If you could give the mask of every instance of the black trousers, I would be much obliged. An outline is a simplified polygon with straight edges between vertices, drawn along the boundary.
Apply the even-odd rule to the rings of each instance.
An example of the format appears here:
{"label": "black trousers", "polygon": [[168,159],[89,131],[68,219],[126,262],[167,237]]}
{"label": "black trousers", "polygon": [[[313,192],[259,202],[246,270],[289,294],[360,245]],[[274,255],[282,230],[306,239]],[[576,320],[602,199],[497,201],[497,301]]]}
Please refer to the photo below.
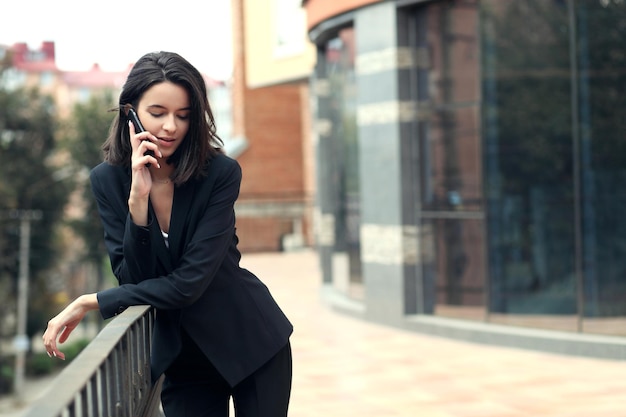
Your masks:
{"label": "black trousers", "polygon": [[227,417],[229,413],[229,401],[232,396],[236,417],[287,417],[292,381],[292,365],[291,348],[289,343],[271,359],[254,373],[235,386],[231,387],[189,337],[183,334],[183,350],[179,357],[166,372],[161,395],[162,404],[166,417]]}

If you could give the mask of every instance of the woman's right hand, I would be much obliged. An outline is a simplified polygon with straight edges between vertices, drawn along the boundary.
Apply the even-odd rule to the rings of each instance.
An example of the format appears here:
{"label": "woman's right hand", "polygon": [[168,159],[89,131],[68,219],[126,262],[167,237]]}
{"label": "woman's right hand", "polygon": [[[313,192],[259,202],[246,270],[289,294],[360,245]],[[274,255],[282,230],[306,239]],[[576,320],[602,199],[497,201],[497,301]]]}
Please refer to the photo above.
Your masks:
{"label": "woman's right hand", "polygon": [[[154,155],[163,157],[156,143],[158,139],[148,131],[136,133],[133,124],[129,120],[129,133],[132,150],[131,161],[131,187],[128,204],[131,217],[136,224],[144,226],[147,225],[148,217],[147,211],[149,194],[152,186],[152,179],[148,164],[152,164],[160,168],[158,160]],[[152,155],[147,152],[152,150]]]}
{"label": "woman's right hand", "polygon": [[162,156],[157,144],[158,139],[148,131],[136,133],[133,123],[129,121],[129,132],[132,150],[131,160],[132,178],[132,183],[131,194],[134,190],[138,196],[147,198],[151,189],[152,181],[150,172],[148,168],[150,163],[160,168],[157,158],[154,155]]}

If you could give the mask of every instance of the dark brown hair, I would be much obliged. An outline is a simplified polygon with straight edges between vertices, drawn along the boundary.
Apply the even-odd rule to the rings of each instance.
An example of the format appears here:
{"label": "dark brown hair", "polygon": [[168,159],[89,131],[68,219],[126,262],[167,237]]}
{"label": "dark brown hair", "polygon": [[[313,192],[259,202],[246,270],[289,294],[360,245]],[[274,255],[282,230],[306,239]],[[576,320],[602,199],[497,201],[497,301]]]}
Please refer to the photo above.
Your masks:
{"label": "dark brown hair", "polygon": [[216,132],[215,120],[209,104],[205,80],[197,69],[178,54],[171,52],[152,52],[141,57],[133,66],[122,89],[119,100],[120,110],[112,123],[108,137],[103,146],[104,160],[113,165],[130,166],[132,150],[130,143],[128,123],[122,109],[124,105],[129,104],[136,107],[144,93],[152,86],[167,81],[183,87],[188,93],[190,102],[189,129],[184,140],[167,162],[174,164],[175,168],[171,179],[177,186],[191,179],[205,175],[208,161],[219,152],[223,144]]}

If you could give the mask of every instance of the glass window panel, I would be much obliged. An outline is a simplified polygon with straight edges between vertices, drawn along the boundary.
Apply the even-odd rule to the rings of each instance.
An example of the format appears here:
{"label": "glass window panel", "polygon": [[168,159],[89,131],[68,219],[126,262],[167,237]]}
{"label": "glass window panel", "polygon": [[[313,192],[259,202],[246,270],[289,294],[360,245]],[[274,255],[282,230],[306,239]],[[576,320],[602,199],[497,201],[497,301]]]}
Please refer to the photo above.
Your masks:
{"label": "glass window panel", "polygon": [[[495,321],[502,318],[501,313],[509,315],[506,322],[520,324],[532,322],[541,327],[553,327],[553,321],[564,322],[566,328],[573,328],[577,311],[577,292],[574,255],[575,249],[574,185],[568,16],[564,1],[529,2],[489,0],[483,2],[481,26],[483,69],[483,124],[485,149],[485,178],[489,236],[488,257],[490,276],[490,318]],[[547,316],[550,320],[540,321]]]}
{"label": "glass window panel", "polygon": [[[415,10],[416,33],[411,44],[428,53],[428,61],[421,61],[415,77],[421,117],[417,124],[422,217],[420,229],[424,282],[436,304],[436,314],[478,319],[485,314],[495,323],[578,331],[582,311],[584,332],[626,335],[626,224],[622,221],[626,200],[620,191],[626,187],[626,120],[623,116],[626,105],[626,57],[623,46],[623,29],[626,25],[626,2],[609,0],[568,3],[560,0],[525,2],[511,0],[457,1],[431,3]],[[481,307],[479,287],[489,274],[488,313]],[[575,15],[566,7],[573,4]]]}
{"label": "glass window panel", "polygon": [[357,298],[362,298],[360,247],[360,193],[356,112],[356,90],[354,44],[354,29],[350,27],[339,31],[336,37],[327,42],[325,54],[326,71],[329,83],[329,101],[332,130],[333,162],[332,187],[335,191],[334,200],[336,204],[335,215],[335,253],[333,261],[335,268],[334,276],[340,287]]}
{"label": "glass window panel", "polygon": [[626,24],[626,3],[621,1],[576,2],[577,28],[576,39],[578,55],[578,83],[581,166],[581,197],[584,273],[584,332],[626,335],[626,223],[623,218],[626,211],[626,197],[623,192],[626,188],[626,143],[624,139],[626,106],[626,54],[624,48],[624,28]]}

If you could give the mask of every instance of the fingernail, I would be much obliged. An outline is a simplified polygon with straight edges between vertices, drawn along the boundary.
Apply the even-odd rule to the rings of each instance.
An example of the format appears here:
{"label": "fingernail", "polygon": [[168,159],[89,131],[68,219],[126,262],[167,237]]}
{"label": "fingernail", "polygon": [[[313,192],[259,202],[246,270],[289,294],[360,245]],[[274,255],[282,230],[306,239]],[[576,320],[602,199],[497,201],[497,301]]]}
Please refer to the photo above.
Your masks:
{"label": "fingernail", "polygon": [[53,352],[54,357],[58,357],[57,356],[56,352]]}
{"label": "fingernail", "polygon": [[50,358],[51,357],[53,356],[49,353],[51,352],[46,352]]}

